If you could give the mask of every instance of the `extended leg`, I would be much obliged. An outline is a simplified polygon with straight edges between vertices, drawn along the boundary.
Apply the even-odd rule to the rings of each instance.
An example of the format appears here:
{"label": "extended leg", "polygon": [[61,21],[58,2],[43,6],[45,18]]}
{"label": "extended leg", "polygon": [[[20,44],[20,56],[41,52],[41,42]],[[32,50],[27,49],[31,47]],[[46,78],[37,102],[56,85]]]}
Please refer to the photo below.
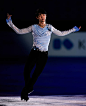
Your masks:
{"label": "extended leg", "polygon": [[37,79],[43,70],[47,61],[48,55],[48,53],[43,53],[45,52],[41,53],[40,51],[39,56],[39,57],[36,63],[36,67],[31,79],[31,80],[28,84],[28,86],[33,86],[37,80]]}

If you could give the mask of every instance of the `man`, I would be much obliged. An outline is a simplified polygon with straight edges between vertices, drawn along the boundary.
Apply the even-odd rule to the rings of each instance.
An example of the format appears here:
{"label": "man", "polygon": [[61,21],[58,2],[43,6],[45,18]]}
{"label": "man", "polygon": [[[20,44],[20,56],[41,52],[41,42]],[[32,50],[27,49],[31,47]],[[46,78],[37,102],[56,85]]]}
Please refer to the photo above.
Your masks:
{"label": "man", "polygon": [[[60,31],[55,28],[50,24],[47,24],[46,21],[47,14],[45,10],[41,9],[37,9],[36,13],[36,17],[39,21],[39,23],[37,24],[32,25],[27,28],[20,29],[15,26],[12,22],[11,16],[13,16],[8,14],[7,13],[7,17],[6,21],[9,26],[18,34],[24,34],[32,32],[33,38],[33,45],[30,53],[27,60],[26,65],[25,63],[24,74],[25,86],[22,91],[21,94],[21,100],[23,99],[27,101],[29,99],[28,97],[28,93],[32,92],[33,90],[33,86],[37,80],[37,79],[43,70],[44,67],[47,61],[48,55],[48,48],[52,32],[53,33],[56,35],[60,36],[64,36],[69,34],[73,32],[79,31],[81,27],[76,27],[76,26],[71,29],[67,31]],[[35,64],[36,64],[36,67],[32,76],[31,78],[30,76],[31,70],[32,70]]]}

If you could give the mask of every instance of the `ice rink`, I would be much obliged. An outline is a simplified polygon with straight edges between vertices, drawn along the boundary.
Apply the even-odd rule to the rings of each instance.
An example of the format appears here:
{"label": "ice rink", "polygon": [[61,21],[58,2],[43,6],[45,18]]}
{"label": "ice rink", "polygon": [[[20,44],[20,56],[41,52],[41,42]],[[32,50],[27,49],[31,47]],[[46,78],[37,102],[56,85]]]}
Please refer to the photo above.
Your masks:
{"label": "ice rink", "polygon": [[0,97],[0,106],[86,106],[86,97],[83,95],[73,95],[75,96],[71,95],[73,96],[69,95],[63,95],[65,96],[61,95],[57,95],[59,96],[29,96],[29,100],[27,102],[23,100],[22,102],[19,96],[10,97],[6,97],[4,96],[5,97]]}

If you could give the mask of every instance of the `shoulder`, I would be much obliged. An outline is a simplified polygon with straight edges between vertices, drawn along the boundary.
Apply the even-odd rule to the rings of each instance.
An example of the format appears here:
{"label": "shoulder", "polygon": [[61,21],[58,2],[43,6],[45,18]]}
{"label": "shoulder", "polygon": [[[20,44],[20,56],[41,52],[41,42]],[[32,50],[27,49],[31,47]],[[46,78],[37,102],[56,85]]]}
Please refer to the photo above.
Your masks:
{"label": "shoulder", "polygon": [[48,27],[52,28],[54,27],[50,24],[46,24],[48,25]]}
{"label": "shoulder", "polygon": [[51,24],[47,23],[47,25],[52,26]]}
{"label": "shoulder", "polygon": [[51,24],[47,24],[49,29],[51,29],[52,32],[53,30],[53,26]]}
{"label": "shoulder", "polygon": [[37,24],[33,24],[32,26],[37,26]]}
{"label": "shoulder", "polygon": [[33,24],[32,27],[32,28],[36,28],[37,26],[37,24]]}

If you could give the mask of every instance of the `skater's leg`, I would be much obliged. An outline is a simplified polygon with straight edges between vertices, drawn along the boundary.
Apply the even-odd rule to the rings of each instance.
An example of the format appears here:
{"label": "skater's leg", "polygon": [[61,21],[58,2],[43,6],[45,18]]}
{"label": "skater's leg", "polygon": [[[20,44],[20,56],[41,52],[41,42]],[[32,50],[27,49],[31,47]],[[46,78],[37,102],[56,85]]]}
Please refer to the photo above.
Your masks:
{"label": "skater's leg", "polygon": [[40,52],[39,55],[39,57],[36,63],[36,67],[32,76],[31,80],[28,84],[28,86],[33,86],[37,80],[37,79],[43,70],[47,61],[48,56],[48,52]]}
{"label": "skater's leg", "polygon": [[25,86],[22,91],[21,94],[21,99],[26,99],[27,101],[28,97],[28,91],[29,87],[28,89],[28,84],[31,78],[30,77],[31,70],[32,70],[36,62],[37,55],[36,51],[32,50],[31,51],[28,57],[26,64],[25,63],[24,74]]}
{"label": "skater's leg", "polygon": [[31,50],[30,54],[29,55],[26,63],[24,69],[24,74],[25,86],[27,85],[27,84],[30,80],[30,74],[36,62],[36,58],[37,56],[35,51]]}

